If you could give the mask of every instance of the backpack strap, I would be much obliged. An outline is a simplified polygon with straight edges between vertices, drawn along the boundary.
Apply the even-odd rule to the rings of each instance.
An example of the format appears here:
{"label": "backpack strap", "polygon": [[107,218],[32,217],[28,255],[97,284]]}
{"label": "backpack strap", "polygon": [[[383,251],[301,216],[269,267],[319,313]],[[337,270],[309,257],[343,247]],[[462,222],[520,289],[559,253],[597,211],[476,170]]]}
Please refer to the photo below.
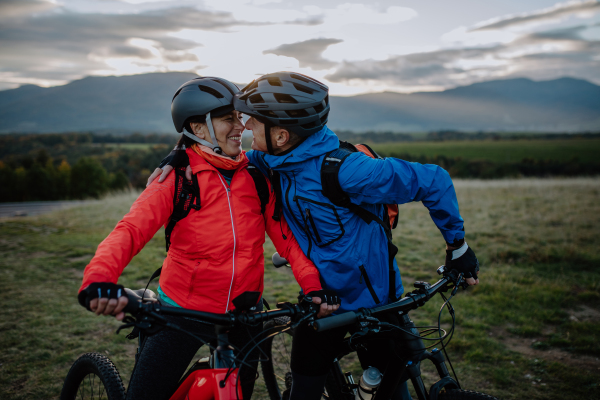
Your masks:
{"label": "backpack strap", "polygon": [[270,195],[269,188],[267,181],[267,177],[255,166],[251,164],[248,164],[247,169],[253,180],[260,200],[261,206],[261,214],[265,214],[267,204],[269,203],[269,199]]}
{"label": "backpack strap", "polygon": [[[339,171],[346,158],[351,154],[359,151],[355,146],[347,142],[340,141],[340,147],[337,149],[325,154],[322,164],[321,171],[322,194],[326,197],[335,205],[346,208],[358,215],[365,223],[369,224],[374,221],[378,223],[383,228],[387,238],[389,273],[389,298],[391,302],[397,301],[395,282],[395,274],[393,261],[399,249],[392,243],[392,234],[389,221],[386,217],[387,215],[387,210],[384,211],[384,217],[387,221],[383,221],[376,215],[356,204],[352,203],[348,194],[343,191],[339,182]],[[363,145],[379,158],[374,151],[367,146]]]}
{"label": "backpack strap", "polygon": [[[343,191],[339,182],[339,171],[346,158],[351,154],[358,151],[355,147],[348,143],[340,141],[340,148],[325,154],[323,160],[321,169],[322,193],[335,205],[349,209],[360,217],[365,223],[369,224],[374,221],[382,226],[389,240],[391,240],[392,235],[389,223],[387,224],[376,215],[356,204],[352,203],[348,194]],[[353,152],[348,145],[355,149]]]}
{"label": "backpack strap", "polygon": [[176,177],[175,178],[175,189],[173,201],[173,213],[172,213],[168,224],[165,230],[166,250],[167,252],[169,250],[172,231],[176,224],[187,216],[192,209],[198,210],[201,208],[200,199],[200,190],[196,174],[193,174],[192,181],[188,181],[185,175],[185,167],[175,168]]}

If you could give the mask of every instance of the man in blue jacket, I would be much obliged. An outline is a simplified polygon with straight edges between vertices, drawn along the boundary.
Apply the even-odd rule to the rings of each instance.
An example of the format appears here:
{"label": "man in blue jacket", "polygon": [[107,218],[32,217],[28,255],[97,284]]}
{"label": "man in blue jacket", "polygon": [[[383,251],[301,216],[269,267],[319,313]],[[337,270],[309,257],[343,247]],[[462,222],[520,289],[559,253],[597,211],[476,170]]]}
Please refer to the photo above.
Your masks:
{"label": "man in blue jacket", "polygon": [[[386,304],[400,298],[404,290],[395,257],[397,249],[392,243],[384,204],[399,204],[420,201],[428,208],[430,215],[446,242],[447,252],[445,265],[462,272],[470,285],[477,284],[478,261],[464,239],[463,219],[460,215],[455,191],[448,173],[439,166],[413,163],[394,158],[374,159],[361,152],[348,153],[340,150],[340,140],[326,125],[330,109],[327,86],[309,77],[291,72],[280,72],[262,76],[244,88],[234,99],[235,109],[250,116],[245,128],[253,132],[252,150],[246,154],[251,162],[269,176],[281,202],[281,210],[302,249],[318,268],[321,276],[325,299],[334,292],[341,298],[340,312]],[[327,374],[337,354],[336,344],[343,341],[347,328],[317,333],[305,326],[298,328],[294,336],[291,365],[293,380],[290,400],[320,400]],[[358,352],[362,367],[375,366],[383,372],[390,359],[391,342],[379,341]],[[334,203],[325,194],[330,192],[332,182],[322,182],[322,169],[337,164],[339,168],[337,179],[332,183],[347,195],[345,207]],[[405,383],[399,387],[393,399],[411,399]]]}
{"label": "man in blue jacket", "polygon": [[[247,153],[250,162],[270,176],[282,202],[282,211],[301,248],[317,267],[321,275],[324,288],[335,292],[341,299],[340,311],[356,310],[362,307],[370,308],[397,300],[404,291],[399,270],[394,257],[397,249],[388,238],[383,204],[404,203],[420,201],[428,208],[431,217],[447,243],[446,265],[463,272],[469,284],[477,284],[478,261],[464,240],[464,229],[453,184],[448,173],[439,166],[413,163],[394,158],[374,159],[361,152],[346,153],[335,151],[341,146],[338,138],[326,125],[330,108],[327,87],[314,79],[296,73],[280,72],[262,76],[244,88],[234,99],[235,109],[250,116],[245,128],[253,132],[252,151]],[[335,357],[334,342],[343,340],[346,330],[318,333],[303,328],[295,334],[292,355],[292,369],[293,379],[291,399],[320,399],[327,372]],[[323,193],[328,183],[322,181],[322,170],[327,164],[340,163],[338,178],[341,191],[347,194],[351,203],[349,208],[336,205]],[[370,349],[365,354],[358,353],[364,368],[373,365],[383,370],[389,359],[389,350],[377,357],[377,349]],[[409,398],[405,383],[398,389],[396,398]],[[362,209],[375,218],[368,224],[356,211]]]}

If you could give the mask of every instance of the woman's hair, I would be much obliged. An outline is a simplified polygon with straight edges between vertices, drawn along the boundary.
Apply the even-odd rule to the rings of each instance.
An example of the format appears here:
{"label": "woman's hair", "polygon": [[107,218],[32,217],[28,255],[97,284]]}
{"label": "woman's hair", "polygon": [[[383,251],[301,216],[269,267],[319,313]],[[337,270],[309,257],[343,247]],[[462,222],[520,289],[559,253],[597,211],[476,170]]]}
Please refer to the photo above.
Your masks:
{"label": "woman's hair", "polygon": [[[184,123],[184,129],[189,133],[194,134],[193,130],[191,127],[191,123],[205,123],[207,118],[203,115],[196,115],[198,116],[193,116],[187,119]],[[192,144],[197,143],[192,139],[184,135],[182,135],[177,144],[177,147],[181,147],[183,144],[187,148],[192,146]]]}

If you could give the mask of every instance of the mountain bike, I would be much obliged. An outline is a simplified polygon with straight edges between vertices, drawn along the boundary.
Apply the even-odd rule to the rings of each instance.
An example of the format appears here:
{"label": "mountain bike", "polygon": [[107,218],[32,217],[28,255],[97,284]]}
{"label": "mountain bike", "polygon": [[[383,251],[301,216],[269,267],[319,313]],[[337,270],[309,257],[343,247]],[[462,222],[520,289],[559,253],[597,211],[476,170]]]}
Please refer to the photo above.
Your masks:
{"label": "mountain bike", "polygon": [[[287,318],[294,321],[288,328],[292,329],[299,324],[312,322],[318,310],[309,296],[305,296],[299,304],[279,303],[279,309],[250,313],[249,310],[256,305],[260,297],[260,292],[246,292],[234,299],[235,310],[224,314],[218,314],[164,306],[158,302],[154,293],[148,290],[142,289],[135,291],[126,288],[129,301],[124,311],[129,314],[124,320],[125,324],[120,327],[117,332],[125,328],[135,328],[129,337],[139,334],[140,348],[145,335],[150,335],[161,329],[175,329],[186,333],[211,347],[211,356],[199,360],[191,366],[181,379],[177,389],[170,399],[175,400],[242,400],[242,393],[238,378],[239,366],[246,363],[246,358],[238,357],[228,341],[228,330],[239,325],[253,326],[281,318]],[[66,377],[60,397],[61,400],[90,399],[124,400],[126,392],[118,371],[112,362],[105,356],[98,353],[86,353],[75,361]],[[217,342],[215,347],[166,319],[165,316],[177,316],[190,318],[215,325]],[[281,330],[268,327],[248,345],[259,346],[273,335],[280,334]]]}
{"label": "mountain bike", "polygon": [[[415,290],[396,302],[374,308],[357,310],[317,320],[312,325],[318,332],[344,326],[351,326],[351,335],[345,338],[339,354],[332,365],[326,381],[323,398],[335,400],[354,400],[357,396],[358,385],[350,372],[343,373],[339,360],[356,350],[367,341],[379,338],[393,338],[398,347],[406,350],[402,358],[390,363],[383,373],[381,382],[371,399],[390,399],[398,384],[410,379],[419,400],[494,400],[494,397],[481,393],[462,389],[447,355],[446,348],[454,332],[455,324],[455,314],[450,301],[460,287],[467,288],[462,276],[455,271],[446,271],[443,265],[436,271],[443,277],[432,285],[426,282],[415,282]],[[267,358],[261,362],[264,379],[271,400],[287,400],[291,386],[290,353],[294,327],[289,317],[281,317],[265,323],[265,328],[273,329],[284,334],[270,336],[264,343],[264,351]],[[417,327],[409,317],[408,312],[421,307],[437,294],[440,294],[444,301],[439,313],[437,326]],[[439,379],[427,389],[421,375],[421,364],[425,361],[430,361],[435,366]],[[441,316],[444,309],[448,310],[452,319],[452,326],[447,332],[441,328]],[[391,324],[377,318],[388,314],[396,314],[399,324]],[[287,262],[276,253],[273,257],[273,264],[277,267],[285,266]],[[454,376],[451,378],[447,365],[447,359]],[[451,290],[449,298],[443,294]],[[424,342],[433,342],[427,347]]]}

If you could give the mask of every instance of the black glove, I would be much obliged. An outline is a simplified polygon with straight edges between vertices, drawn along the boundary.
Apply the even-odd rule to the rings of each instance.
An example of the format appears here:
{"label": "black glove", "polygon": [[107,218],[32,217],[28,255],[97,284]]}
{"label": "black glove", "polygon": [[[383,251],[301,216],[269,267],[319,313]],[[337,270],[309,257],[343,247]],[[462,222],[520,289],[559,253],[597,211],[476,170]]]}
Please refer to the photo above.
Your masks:
{"label": "black glove", "polygon": [[447,270],[456,270],[460,273],[463,273],[465,278],[472,278],[477,279],[477,273],[479,270],[479,263],[472,249],[464,242],[460,248],[453,250],[446,250],[445,266]]}
{"label": "black glove", "polygon": [[188,156],[185,149],[173,149],[161,162],[158,168],[163,169],[167,165],[171,166],[174,168],[182,167],[186,167],[190,164]]}
{"label": "black glove", "polygon": [[307,294],[307,296],[313,297],[317,297],[321,298],[322,303],[326,303],[329,305],[339,305],[341,304],[341,300],[335,291],[323,289],[318,291],[313,291]]}
{"label": "black glove", "polygon": [[117,299],[123,296],[128,297],[122,285],[120,285],[108,282],[101,282],[99,283],[94,283],[90,284],[87,288],[81,291],[78,295],[78,300],[81,305],[90,311],[90,301],[97,298],[102,298]]}

